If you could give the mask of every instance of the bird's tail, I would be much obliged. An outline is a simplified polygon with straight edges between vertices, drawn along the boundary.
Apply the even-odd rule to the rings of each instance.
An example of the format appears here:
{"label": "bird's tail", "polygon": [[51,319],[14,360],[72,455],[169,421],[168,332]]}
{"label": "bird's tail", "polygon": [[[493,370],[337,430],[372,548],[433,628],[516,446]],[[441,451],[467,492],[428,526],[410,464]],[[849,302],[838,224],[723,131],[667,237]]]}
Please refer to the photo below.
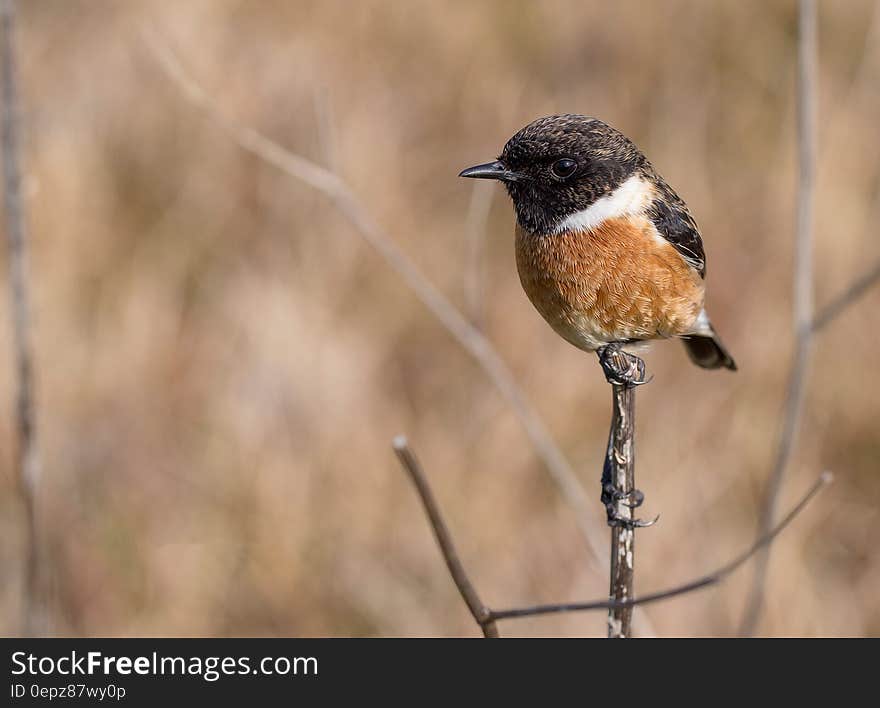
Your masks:
{"label": "bird's tail", "polygon": [[726,368],[733,371],[737,370],[736,363],[714,331],[709,335],[688,335],[682,339],[690,359],[697,365],[706,369]]}
{"label": "bird's tail", "polygon": [[738,370],[735,362],[720,340],[711,324],[704,308],[699,314],[691,329],[691,333],[682,338],[689,357],[694,363],[702,368],[711,369],[726,368],[733,371]]}

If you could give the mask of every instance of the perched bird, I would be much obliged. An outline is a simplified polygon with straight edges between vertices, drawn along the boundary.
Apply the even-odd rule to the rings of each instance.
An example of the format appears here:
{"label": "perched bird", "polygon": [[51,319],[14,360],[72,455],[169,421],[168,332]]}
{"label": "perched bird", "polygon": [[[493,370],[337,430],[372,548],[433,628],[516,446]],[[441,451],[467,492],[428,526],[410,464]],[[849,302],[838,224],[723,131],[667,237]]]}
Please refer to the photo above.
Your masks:
{"label": "perched bird", "polygon": [[[583,351],[597,351],[610,381],[609,366],[622,347],[651,339],[681,338],[692,361],[702,368],[736,370],[736,364],[716,334],[704,309],[706,264],[701,235],[684,202],[662,178],[638,148],[625,135],[598,119],[569,114],[539,118],[510,138],[496,161],[464,169],[459,176],[502,180],[514,204],[517,221],[515,234],[517,267],[522,287],[537,310],[560,336]],[[627,372],[617,371],[614,381],[626,380]]]}

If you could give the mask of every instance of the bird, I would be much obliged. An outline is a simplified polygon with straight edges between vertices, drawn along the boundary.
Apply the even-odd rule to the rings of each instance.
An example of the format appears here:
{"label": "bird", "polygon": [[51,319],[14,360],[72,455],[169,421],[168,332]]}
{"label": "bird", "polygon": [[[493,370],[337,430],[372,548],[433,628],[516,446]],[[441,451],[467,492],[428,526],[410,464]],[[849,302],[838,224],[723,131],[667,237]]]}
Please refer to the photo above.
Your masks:
{"label": "bird", "polygon": [[500,180],[506,188],[516,213],[515,244],[517,271],[525,293],[538,312],[558,335],[581,350],[597,353],[610,383],[644,384],[644,376],[621,364],[620,353],[650,340],[680,338],[692,362],[705,369],[737,369],[736,364],[713,327],[705,309],[706,258],[700,231],[684,202],[627,136],[599,119],[574,113],[539,117],[509,139],[496,160],[464,169],[459,177]]}

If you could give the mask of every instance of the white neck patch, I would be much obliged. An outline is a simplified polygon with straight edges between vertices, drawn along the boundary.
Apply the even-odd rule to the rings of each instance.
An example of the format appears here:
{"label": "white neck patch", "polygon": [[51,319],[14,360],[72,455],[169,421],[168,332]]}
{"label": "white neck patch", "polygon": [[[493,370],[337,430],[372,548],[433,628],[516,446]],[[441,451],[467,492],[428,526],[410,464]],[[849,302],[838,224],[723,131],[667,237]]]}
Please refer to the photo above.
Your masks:
{"label": "white neck patch", "polygon": [[570,215],[557,225],[553,232],[558,233],[569,231],[588,231],[600,226],[605,220],[639,213],[650,204],[653,198],[653,187],[638,175],[633,175],[616,188],[613,192],[597,200],[585,209]]}

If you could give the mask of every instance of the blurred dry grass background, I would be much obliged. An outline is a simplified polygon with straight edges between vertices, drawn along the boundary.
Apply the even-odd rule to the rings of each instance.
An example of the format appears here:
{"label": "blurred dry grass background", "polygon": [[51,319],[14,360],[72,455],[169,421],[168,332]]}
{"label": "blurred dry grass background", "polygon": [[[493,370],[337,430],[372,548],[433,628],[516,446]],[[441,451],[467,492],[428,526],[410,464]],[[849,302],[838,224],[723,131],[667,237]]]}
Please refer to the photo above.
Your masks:
{"label": "blurred dry grass background", "polygon": [[[492,607],[602,597],[608,580],[592,566],[570,509],[558,495],[515,418],[482,372],[321,196],[245,153],[183,100],[143,44],[140,29],[151,22],[228,114],[322,164],[332,164],[429,278],[463,308],[475,267],[481,279],[480,320],[576,468],[595,504],[609,416],[609,392],[595,361],[555,337],[521,294],[512,257],[512,210],[500,187],[492,192],[483,262],[474,264],[466,226],[474,184],[455,178],[462,167],[493,157],[512,133],[537,115],[577,111],[601,117],[630,135],[689,203],[705,235],[712,317],[741,366],[736,375],[698,371],[675,343],[655,345],[647,359],[656,380],[639,392],[637,482],[648,498],[643,514],[663,513],[659,526],[639,534],[638,591],[664,588],[714,567],[751,541],[776,439],[792,340],[790,292],[794,209],[794,2],[371,2],[200,0],[177,2],[35,0],[21,4],[19,47],[25,121],[27,209],[31,230],[43,475],[40,503],[51,633],[69,635],[473,635],[475,630],[449,579],[412,491],[389,449],[392,436],[405,431],[422,459],[473,578]],[[880,290],[875,289],[817,337],[803,428],[781,501],[786,508],[824,468],[838,479],[774,546],[762,635],[880,635],[880,398],[876,376]],[[880,213],[880,5],[850,0],[820,5],[820,155],[817,197],[816,300],[820,306],[880,257],[876,226]],[[0,495],[0,630],[19,632],[22,513],[14,493],[10,346],[0,347]],[[735,634],[752,568],[720,587],[650,607],[646,611],[660,635]],[[504,635],[602,635],[603,612],[507,622]],[[0,289],[0,312],[9,320],[6,287]]]}

